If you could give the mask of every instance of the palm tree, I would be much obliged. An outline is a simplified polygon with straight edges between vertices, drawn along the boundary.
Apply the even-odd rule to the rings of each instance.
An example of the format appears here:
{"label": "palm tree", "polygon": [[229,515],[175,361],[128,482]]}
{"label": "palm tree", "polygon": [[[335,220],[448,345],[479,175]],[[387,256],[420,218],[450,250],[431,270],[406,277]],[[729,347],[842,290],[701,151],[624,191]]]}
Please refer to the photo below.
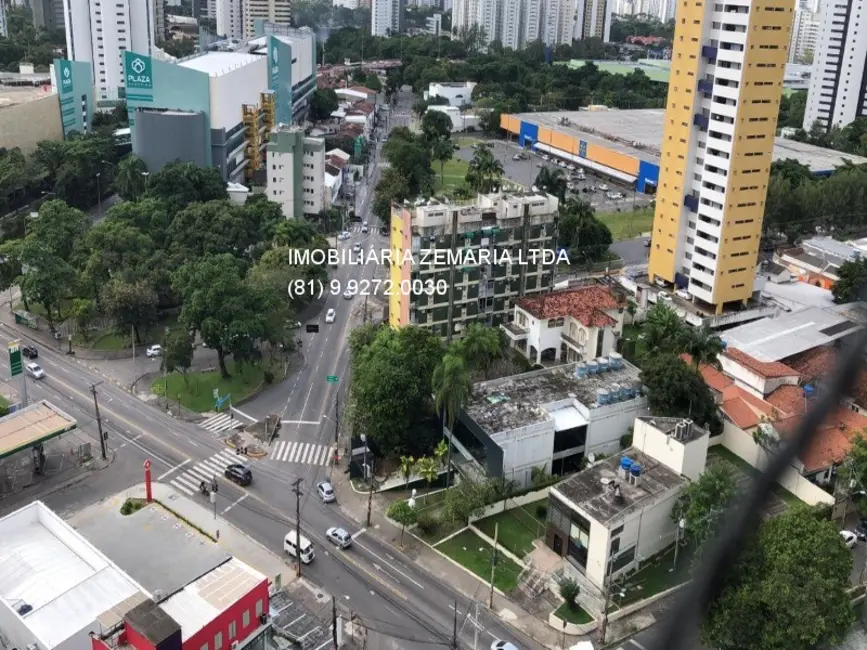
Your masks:
{"label": "palm tree", "polygon": [[469,325],[461,339],[454,344],[456,353],[463,357],[469,367],[483,372],[487,377],[487,372],[495,361],[503,357],[504,351],[499,329],[485,327],[478,323],[474,323]]}
{"label": "palm tree", "polygon": [[431,484],[438,476],[439,472],[440,462],[437,458],[425,456],[418,460],[417,466],[417,470],[420,476],[426,481],[428,491],[430,491]]}
{"label": "palm tree", "polygon": [[724,348],[722,341],[710,327],[704,325],[699,328],[684,328],[681,332],[677,342],[679,348],[691,356],[693,367],[697,370],[703,364],[719,365],[717,358]]}
{"label": "palm tree", "polygon": [[410,456],[400,456],[400,468],[401,474],[404,478],[408,490],[409,480],[416,465],[416,461],[414,457]]}
{"label": "palm tree", "polygon": [[543,167],[540,171],[535,180],[534,185],[539,189],[557,197],[562,202],[566,201],[567,180],[561,168],[555,168]]}
{"label": "palm tree", "polygon": [[[432,379],[432,386],[434,391],[437,410],[442,414],[443,426],[448,426],[451,435],[457,418],[472,392],[472,388],[466,363],[462,357],[452,354],[447,354],[435,370]],[[448,457],[446,469],[447,475],[447,487],[450,483],[451,459],[451,446],[449,437],[447,444],[448,450]]]}
{"label": "palm tree", "polygon": [[147,167],[142,159],[133,154],[129,154],[120,161],[117,166],[117,171],[115,179],[115,187],[119,195],[126,200],[137,200],[144,192],[146,188],[146,180]]}
{"label": "palm tree", "polygon": [[442,139],[444,140],[439,140],[434,143],[431,154],[433,159],[439,162],[441,167],[441,186],[444,187],[444,167],[445,163],[452,159],[454,152],[454,148],[451,139]]}
{"label": "palm tree", "polygon": [[683,328],[682,322],[674,311],[662,303],[658,303],[648,311],[647,318],[642,328],[646,349],[650,352],[666,352],[672,350],[679,339]]}
{"label": "palm tree", "polygon": [[480,147],[475,153],[472,160],[469,165],[466,180],[469,185],[474,188],[477,192],[484,193],[492,191],[492,188],[499,185],[499,181],[505,173],[501,162],[494,157],[490,150],[486,147]]}

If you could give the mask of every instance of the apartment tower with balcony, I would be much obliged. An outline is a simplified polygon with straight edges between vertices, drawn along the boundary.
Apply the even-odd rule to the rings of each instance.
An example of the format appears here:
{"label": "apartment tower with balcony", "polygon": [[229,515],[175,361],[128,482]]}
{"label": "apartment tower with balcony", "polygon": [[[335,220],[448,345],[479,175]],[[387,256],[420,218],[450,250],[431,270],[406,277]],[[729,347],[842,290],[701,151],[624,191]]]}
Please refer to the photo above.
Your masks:
{"label": "apartment tower with balcony", "polygon": [[697,306],[721,314],[728,303],[747,303],[752,293],[784,73],[793,19],[794,0],[682,0],[678,6],[666,112],[657,200],[649,265],[650,278],[660,284],[676,285],[687,290]]}

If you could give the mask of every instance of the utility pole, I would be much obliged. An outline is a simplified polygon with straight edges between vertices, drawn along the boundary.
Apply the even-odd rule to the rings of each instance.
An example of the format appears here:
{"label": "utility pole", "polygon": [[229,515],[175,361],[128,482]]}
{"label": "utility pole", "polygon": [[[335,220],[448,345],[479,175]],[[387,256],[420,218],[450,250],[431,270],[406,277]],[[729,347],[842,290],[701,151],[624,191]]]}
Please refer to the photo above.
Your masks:
{"label": "utility pole", "polygon": [[498,523],[495,523],[494,540],[494,544],[492,549],[491,564],[491,578],[490,585],[489,608],[493,610],[494,585],[496,565],[497,563],[498,527]]}
{"label": "utility pole", "polygon": [[605,581],[605,600],[600,628],[600,637],[601,643],[604,647],[607,632],[608,620],[608,610],[610,605],[611,589],[611,572],[613,564],[611,557],[608,561],[607,573]]}
{"label": "utility pole", "polygon": [[297,478],[292,485],[293,491],[296,497],[296,524],[295,528],[296,534],[296,577],[301,577],[301,534],[300,521],[301,491],[300,486],[303,480],[302,478]]}
{"label": "utility pole", "polygon": [[374,476],[375,458],[371,458],[371,465],[370,476],[368,480],[368,484],[369,488],[367,509],[366,526],[369,528],[371,524],[372,499],[374,484]]}
{"label": "utility pole", "polygon": [[96,387],[104,382],[100,381],[91,385],[91,390],[93,397],[96,417],[98,428],[98,432],[101,449],[101,454],[103,459],[107,459],[107,455],[105,441],[98,404]]}
{"label": "utility pole", "polygon": [[338,624],[336,602],[336,598],[332,595],[332,636],[333,646],[334,650],[338,650],[338,643],[337,628]]}

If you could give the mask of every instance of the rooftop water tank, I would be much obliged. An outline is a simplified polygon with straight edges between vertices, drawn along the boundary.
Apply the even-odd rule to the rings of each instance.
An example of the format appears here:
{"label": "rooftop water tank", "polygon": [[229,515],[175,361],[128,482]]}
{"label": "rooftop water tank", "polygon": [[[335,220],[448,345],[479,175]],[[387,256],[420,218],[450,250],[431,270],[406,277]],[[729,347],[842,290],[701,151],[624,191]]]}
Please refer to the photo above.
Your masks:
{"label": "rooftop water tank", "polygon": [[629,471],[632,466],[634,462],[631,458],[627,457],[622,457],[620,463],[620,468]]}
{"label": "rooftop water tank", "polygon": [[616,352],[609,353],[609,360],[610,366],[612,370],[617,370],[623,368],[623,359],[622,355]]}
{"label": "rooftop water tank", "polygon": [[610,364],[608,358],[604,357],[600,357],[595,360],[599,369],[599,373],[607,372],[610,368]]}
{"label": "rooftop water tank", "polygon": [[588,373],[588,370],[586,364],[582,362],[577,364],[575,371],[575,376],[582,379],[586,377]]}
{"label": "rooftop water tank", "polygon": [[642,471],[642,466],[637,463],[632,463],[629,469],[632,476],[637,477],[641,475]]}
{"label": "rooftop water tank", "polygon": [[606,389],[601,388],[596,390],[596,400],[598,404],[602,405],[606,405],[610,403],[610,392]]}
{"label": "rooftop water tank", "polygon": [[599,369],[598,368],[598,364],[594,361],[589,361],[586,363],[587,373],[589,375],[593,375],[598,374]]}
{"label": "rooftop water tank", "polygon": [[624,398],[622,385],[614,383],[609,387],[611,403],[615,403],[620,401]]}

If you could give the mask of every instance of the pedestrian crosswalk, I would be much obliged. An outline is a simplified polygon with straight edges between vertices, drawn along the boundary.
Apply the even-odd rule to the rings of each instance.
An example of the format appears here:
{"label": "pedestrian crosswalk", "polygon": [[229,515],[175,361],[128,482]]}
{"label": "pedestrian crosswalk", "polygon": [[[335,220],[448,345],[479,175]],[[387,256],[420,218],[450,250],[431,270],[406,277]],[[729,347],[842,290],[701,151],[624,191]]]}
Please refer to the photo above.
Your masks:
{"label": "pedestrian crosswalk", "polygon": [[277,441],[273,445],[269,454],[269,459],[284,462],[322,466],[326,466],[329,462],[333,453],[333,446],[293,441]]}
{"label": "pedestrian crosswalk", "polygon": [[245,422],[233,417],[228,414],[223,413],[211,417],[200,423],[200,426],[214,433],[235,429],[240,429],[245,426]]}
{"label": "pedestrian crosswalk", "polygon": [[188,495],[198,492],[201,480],[209,484],[215,477],[219,478],[223,477],[226,467],[231,464],[240,462],[237,455],[224,449],[206,460],[200,461],[170,481],[171,485]]}

